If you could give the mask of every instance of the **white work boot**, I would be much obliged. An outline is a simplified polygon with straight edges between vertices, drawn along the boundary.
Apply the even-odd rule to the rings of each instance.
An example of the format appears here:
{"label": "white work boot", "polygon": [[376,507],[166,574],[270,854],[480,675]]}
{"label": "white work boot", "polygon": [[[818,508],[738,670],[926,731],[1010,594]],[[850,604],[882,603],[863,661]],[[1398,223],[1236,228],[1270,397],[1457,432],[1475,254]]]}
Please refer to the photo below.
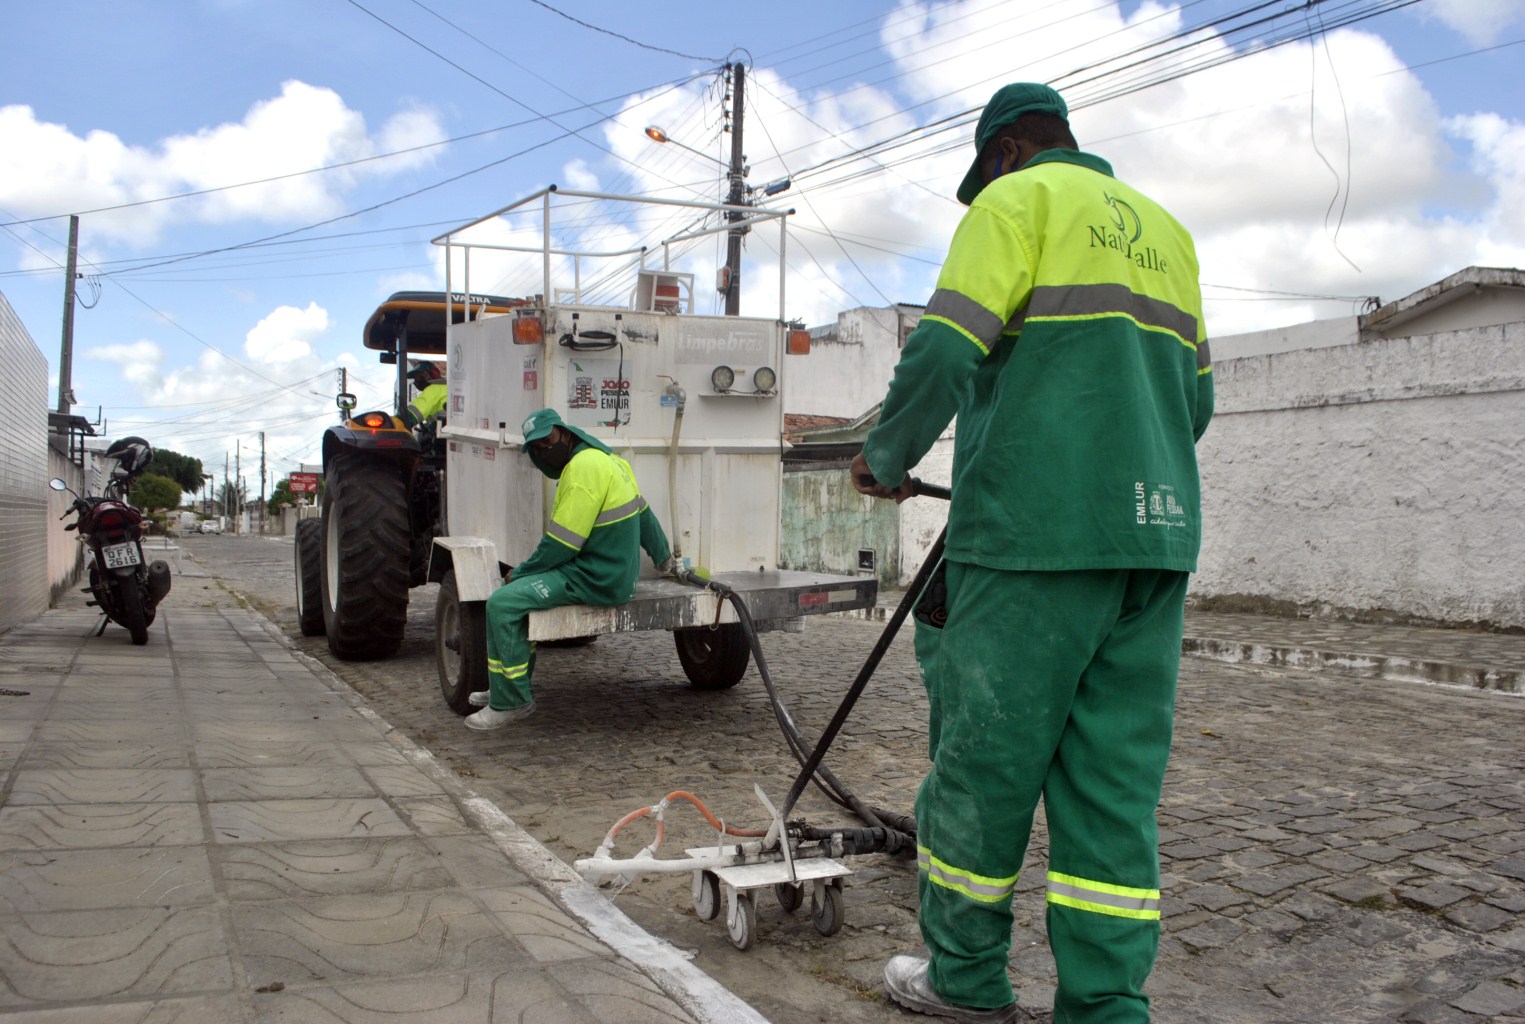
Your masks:
{"label": "white work boot", "polygon": [[528,704],[509,710],[497,710],[487,707],[465,718],[465,725],[469,728],[480,731],[488,731],[497,729],[507,725],[511,722],[526,717],[532,713],[535,707],[532,699]]}
{"label": "white work boot", "polygon": [[488,706],[490,690],[488,689],[471,692],[468,698],[468,702],[471,706],[480,708]]}
{"label": "white work boot", "polygon": [[886,992],[891,1001],[908,1010],[925,1014],[945,1017],[967,1024],[1002,1024],[1029,1019],[1015,1002],[999,1008],[985,1009],[960,1006],[946,1002],[933,990],[928,975],[929,961],[911,956],[899,955],[891,958],[884,971]]}

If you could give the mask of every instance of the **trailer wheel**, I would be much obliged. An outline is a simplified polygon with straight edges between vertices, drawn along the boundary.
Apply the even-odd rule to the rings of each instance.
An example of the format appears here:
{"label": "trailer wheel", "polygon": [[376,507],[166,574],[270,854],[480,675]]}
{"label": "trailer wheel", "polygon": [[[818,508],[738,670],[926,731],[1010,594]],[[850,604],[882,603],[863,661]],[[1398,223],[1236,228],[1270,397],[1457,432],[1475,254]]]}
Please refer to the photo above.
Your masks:
{"label": "trailer wheel", "polygon": [[295,571],[298,623],[302,635],[307,637],[320,636],[325,633],[322,591],[323,529],[321,520],[313,518],[299,521],[296,528],[295,543]]}
{"label": "trailer wheel", "polygon": [[693,906],[699,919],[705,921],[713,920],[718,914],[721,904],[720,884],[718,877],[710,870],[694,872],[691,885]]}
{"label": "trailer wheel", "polygon": [[774,884],[775,895],[782,909],[787,913],[792,913],[799,909],[803,902],[804,894],[804,888],[802,883],[793,883],[783,882]]}
{"label": "trailer wheel", "polygon": [[701,690],[724,690],[734,687],[744,676],[751,654],[747,639],[740,623],[729,623],[714,629],[707,627],[673,630],[679,660],[693,688]]}
{"label": "trailer wheel", "polygon": [[344,660],[366,660],[390,657],[399,648],[407,616],[410,542],[405,482],[399,466],[388,461],[345,453],[334,458],[327,470],[323,501],[324,552],[321,591],[325,631],[331,653]]}
{"label": "trailer wheel", "polygon": [[486,638],[485,602],[461,602],[454,574],[450,569],[441,581],[436,604],[435,627],[435,647],[440,687],[446,703],[456,713],[466,715],[475,710],[469,703],[469,695],[488,688]]}
{"label": "trailer wheel", "polygon": [[826,938],[838,933],[845,920],[843,892],[838,879],[823,885],[818,884],[817,892],[812,895],[812,920],[817,932]]}
{"label": "trailer wheel", "polygon": [[749,891],[734,891],[728,909],[727,923],[729,936],[733,944],[738,950],[745,951],[752,946],[756,936],[756,910],[753,894]]}

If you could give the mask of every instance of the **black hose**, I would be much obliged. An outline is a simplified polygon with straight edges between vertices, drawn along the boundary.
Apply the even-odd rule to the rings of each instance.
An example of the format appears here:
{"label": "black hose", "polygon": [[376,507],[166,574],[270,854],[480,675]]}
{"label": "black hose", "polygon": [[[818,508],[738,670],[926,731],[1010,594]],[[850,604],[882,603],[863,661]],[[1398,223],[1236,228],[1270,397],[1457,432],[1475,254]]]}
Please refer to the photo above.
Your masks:
{"label": "black hose", "polygon": [[[912,816],[871,808],[847,788],[821,762],[942,557],[947,533],[944,527],[829,724],[807,758],[804,754],[807,744],[784,706],[770,673],[749,610],[734,589],[719,581],[705,580],[686,570],[678,577],[721,594],[733,605],[778,721],[793,755],[803,766],[784,803],[780,816],[787,818],[808,783],[814,782],[829,799],[851,810],[870,827],[863,829],[803,829],[802,838],[829,841],[840,845],[844,854],[879,852],[905,854],[915,851],[916,822]],[[952,495],[950,489],[913,480],[914,494],[948,500]]]}

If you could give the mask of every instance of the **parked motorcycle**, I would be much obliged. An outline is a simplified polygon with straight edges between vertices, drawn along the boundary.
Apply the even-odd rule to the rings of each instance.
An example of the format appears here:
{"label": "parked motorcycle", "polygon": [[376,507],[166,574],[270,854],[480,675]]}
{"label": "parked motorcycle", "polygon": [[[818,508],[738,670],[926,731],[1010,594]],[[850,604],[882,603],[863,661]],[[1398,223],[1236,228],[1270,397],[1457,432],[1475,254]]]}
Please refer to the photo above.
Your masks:
{"label": "parked motorcycle", "polygon": [[50,480],[51,489],[73,493],[74,501],[62,518],[74,513],[78,518],[64,529],[77,530],[90,556],[88,592],[94,595],[90,605],[100,607],[108,619],[127,629],[134,645],[145,645],[158,603],[168,594],[171,586],[170,566],[160,559],[146,564],[141,541],[145,531],[143,513],[131,505],[126,494],[133,478],[142,473],[153,459],[152,447],[140,437],[127,437],[113,443],[103,454],[117,463],[111,471],[102,496],[78,495],[61,479]]}

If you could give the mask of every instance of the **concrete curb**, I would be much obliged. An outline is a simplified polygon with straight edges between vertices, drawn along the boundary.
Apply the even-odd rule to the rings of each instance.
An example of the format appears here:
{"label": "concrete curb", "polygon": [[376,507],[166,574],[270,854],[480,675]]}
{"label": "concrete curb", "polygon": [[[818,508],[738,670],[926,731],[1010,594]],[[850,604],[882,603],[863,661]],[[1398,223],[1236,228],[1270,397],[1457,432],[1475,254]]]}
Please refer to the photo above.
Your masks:
{"label": "concrete curb", "polygon": [[1410,683],[1422,683],[1469,689],[1491,690],[1513,695],[1525,695],[1520,672],[1389,655],[1341,653],[1311,648],[1188,636],[1183,639],[1183,654],[1221,662],[1314,670],[1332,670],[1360,677]]}

